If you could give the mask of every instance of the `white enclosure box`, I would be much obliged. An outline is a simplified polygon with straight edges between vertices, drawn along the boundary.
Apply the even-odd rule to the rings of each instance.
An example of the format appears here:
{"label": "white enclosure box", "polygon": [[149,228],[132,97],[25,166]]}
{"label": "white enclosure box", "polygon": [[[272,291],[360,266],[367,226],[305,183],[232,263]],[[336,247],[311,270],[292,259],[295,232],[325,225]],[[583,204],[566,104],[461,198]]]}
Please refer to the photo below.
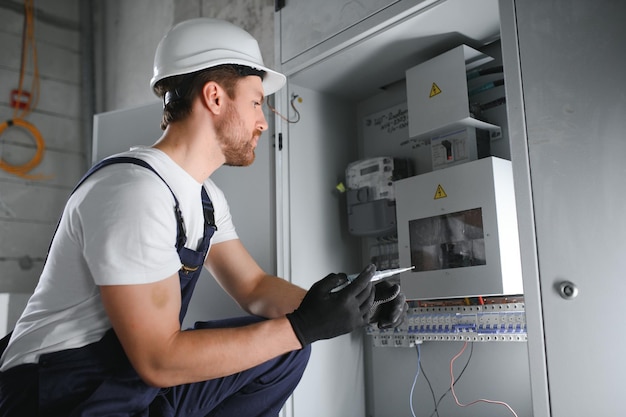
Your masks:
{"label": "white enclosure box", "polygon": [[402,287],[408,299],[430,299],[523,294],[515,200],[511,165],[510,161],[489,157],[395,182],[399,256],[400,266],[414,266],[414,270],[402,274]]}
{"label": "white enclosure box", "polygon": [[423,136],[430,137],[457,130],[462,127],[476,127],[496,132],[493,136],[500,137],[500,127],[473,118],[470,113],[468,91],[467,72],[493,60],[493,58],[466,45],[461,45],[438,56],[407,70],[406,75],[409,127],[409,136],[413,138]]}

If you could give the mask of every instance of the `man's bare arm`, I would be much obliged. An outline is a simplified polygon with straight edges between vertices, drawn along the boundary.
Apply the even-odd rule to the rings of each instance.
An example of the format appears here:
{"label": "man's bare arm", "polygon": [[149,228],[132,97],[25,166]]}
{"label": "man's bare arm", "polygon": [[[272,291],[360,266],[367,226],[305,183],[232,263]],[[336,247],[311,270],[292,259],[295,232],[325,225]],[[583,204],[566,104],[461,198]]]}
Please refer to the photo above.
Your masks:
{"label": "man's bare arm", "polygon": [[146,383],[156,386],[165,387],[211,379],[228,375],[250,368],[287,352],[302,348],[288,320],[283,317],[237,328],[189,330],[180,331],[179,314],[181,304],[179,278],[177,274],[152,284],[101,286],[100,290],[105,308],[120,341],[133,366]]}
{"label": "man's bare arm", "polygon": [[235,239],[220,243],[212,246],[205,264],[207,268],[229,295],[237,301],[242,308],[252,314],[268,318],[276,318],[292,312],[299,306],[306,292],[303,288],[294,285],[283,279],[268,274],[263,271],[242,244],[240,240]]}

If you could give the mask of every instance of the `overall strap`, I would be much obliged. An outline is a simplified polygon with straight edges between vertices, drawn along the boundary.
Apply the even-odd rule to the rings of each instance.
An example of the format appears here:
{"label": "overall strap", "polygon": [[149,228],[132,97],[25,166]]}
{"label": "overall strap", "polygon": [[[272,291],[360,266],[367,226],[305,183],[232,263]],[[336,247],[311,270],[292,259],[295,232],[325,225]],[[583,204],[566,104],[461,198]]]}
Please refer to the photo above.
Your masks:
{"label": "overall strap", "polygon": [[210,239],[217,229],[217,226],[215,222],[214,212],[214,208],[209,196],[204,186],[203,186],[201,190],[201,197],[202,201],[204,218],[205,222],[205,236],[209,238],[204,240],[198,249],[198,251],[206,251],[209,245]]}
{"label": "overall strap", "polygon": [[185,315],[210,245],[211,238],[217,229],[214,216],[214,207],[204,186],[201,186],[201,197],[203,209],[204,225],[204,234],[197,250],[189,249],[184,246],[187,239],[185,226],[178,200],[170,186],[153,167],[142,159],[132,157],[120,156],[105,159],[96,164],[83,176],[74,189],[72,193],[88,178],[94,173],[100,169],[107,166],[120,163],[129,163],[141,166],[153,172],[163,181],[170,191],[175,201],[174,211],[177,223],[177,231],[176,246],[182,266],[179,272],[181,291],[181,307],[179,318],[182,324]]}
{"label": "overall strap", "polygon": [[[178,200],[171,188],[156,170],[149,164],[143,160],[138,158],[121,156],[122,157],[113,157],[105,159],[94,165],[89,170],[81,179],[75,187],[72,194],[82,185],[87,178],[100,169],[107,166],[120,163],[131,163],[148,169],[157,175],[169,189],[174,199],[175,203],[174,211],[175,213],[177,224],[177,232],[176,247],[179,251],[185,245],[187,237],[186,236],[186,231]],[[211,212],[211,218],[213,218],[213,212]],[[205,214],[205,223],[206,219],[206,212]]]}
{"label": "overall strap", "polygon": [[212,237],[217,228],[214,219],[214,212],[212,203],[204,186],[201,186],[201,197],[203,209],[204,221],[204,228],[203,237],[195,251],[186,247],[180,248],[178,252],[182,265],[179,274],[181,290],[181,307],[179,315],[179,320],[182,326],[188,308],[197,282],[200,276],[204,262],[206,258]]}

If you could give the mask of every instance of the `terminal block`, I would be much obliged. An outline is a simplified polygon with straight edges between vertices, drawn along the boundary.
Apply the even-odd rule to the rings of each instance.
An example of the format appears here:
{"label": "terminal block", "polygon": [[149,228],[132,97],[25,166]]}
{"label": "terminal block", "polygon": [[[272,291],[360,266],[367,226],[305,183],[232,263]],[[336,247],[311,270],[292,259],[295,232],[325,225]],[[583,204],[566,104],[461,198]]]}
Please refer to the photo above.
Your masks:
{"label": "terminal block", "polygon": [[377,347],[412,347],[420,341],[461,341],[484,342],[526,342],[527,334],[524,303],[504,303],[486,305],[464,306],[415,307],[409,309],[405,322],[400,326],[394,329],[379,329],[375,326],[368,326],[366,332],[372,339],[373,345]]}

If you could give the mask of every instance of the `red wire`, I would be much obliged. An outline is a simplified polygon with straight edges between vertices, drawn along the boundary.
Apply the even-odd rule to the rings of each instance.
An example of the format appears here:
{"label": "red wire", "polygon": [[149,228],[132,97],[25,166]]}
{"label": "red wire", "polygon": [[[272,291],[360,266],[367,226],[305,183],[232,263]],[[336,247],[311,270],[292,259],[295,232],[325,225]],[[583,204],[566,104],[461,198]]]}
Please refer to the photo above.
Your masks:
{"label": "red wire", "polygon": [[505,406],[515,417],[518,417],[514,410],[505,402],[483,399],[479,399],[471,402],[467,404],[462,404],[460,403],[454,390],[454,383],[453,364],[456,359],[462,355],[466,348],[468,344],[466,340],[461,350],[457,355],[453,357],[450,363],[450,373],[451,381],[450,388],[456,403],[460,407],[465,407],[470,406],[479,402],[483,402],[488,403],[497,404]]}

